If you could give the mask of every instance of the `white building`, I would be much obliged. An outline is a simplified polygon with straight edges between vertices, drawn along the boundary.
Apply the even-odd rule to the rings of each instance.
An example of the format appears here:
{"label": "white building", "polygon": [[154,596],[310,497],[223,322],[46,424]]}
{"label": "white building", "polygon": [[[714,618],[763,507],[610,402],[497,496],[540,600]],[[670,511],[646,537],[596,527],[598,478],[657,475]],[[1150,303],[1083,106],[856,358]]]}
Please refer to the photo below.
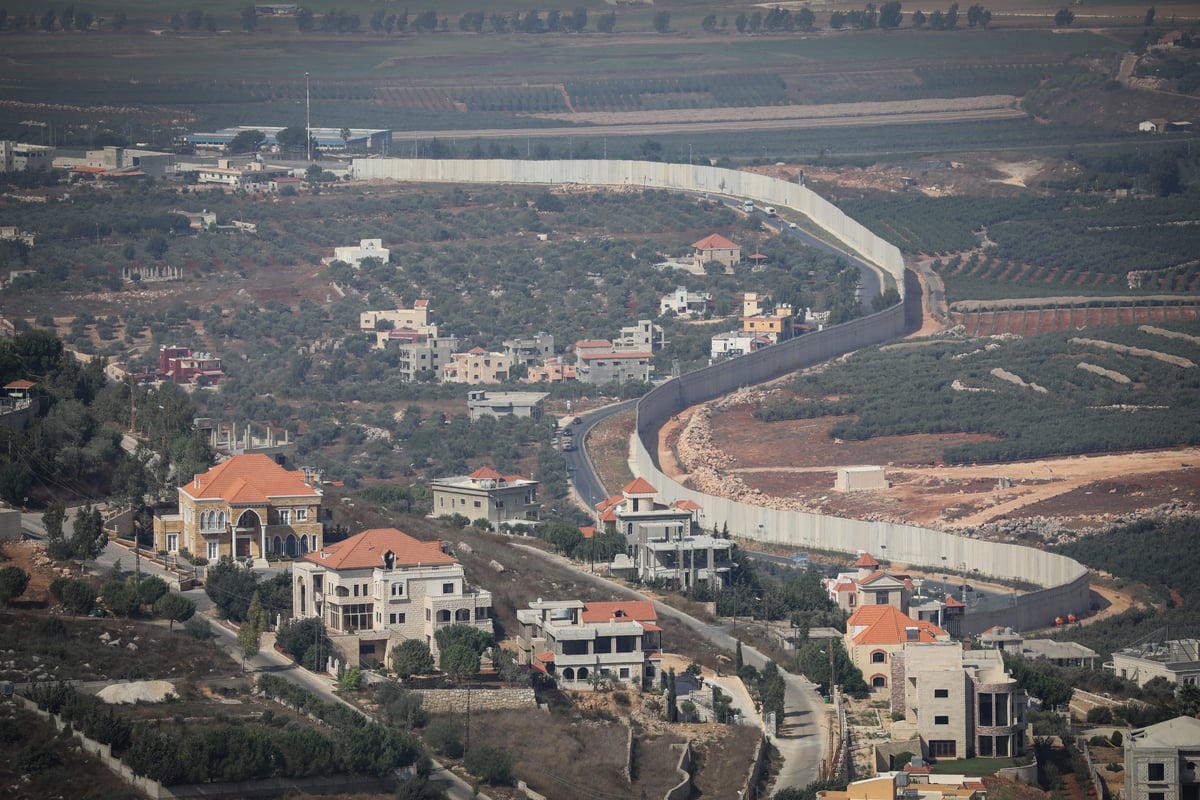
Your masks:
{"label": "white building", "polygon": [[342,653],[343,663],[368,667],[384,662],[393,647],[410,638],[427,642],[436,659],[438,652],[434,634],[438,629],[458,624],[493,632],[491,593],[467,584],[463,568],[453,557],[443,552],[438,542],[422,542],[394,528],[368,530],[305,556],[293,566],[293,608],[296,618],[320,617],[331,640]]}
{"label": "white building", "polygon": [[883,490],[888,488],[884,467],[880,466],[851,466],[837,468],[834,490],[845,492]]}
{"label": "white building", "polygon": [[0,172],[22,171],[32,169],[50,169],[53,165],[55,147],[29,144],[8,140],[0,140]]}
{"label": "white building", "polygon": [[1178,639],[1176,640],[1145,642],[1112,653],[1112,662],[1103,666],[1118,676],[1134,681],[1141,687],[1156,677],[1162,677],[1169,683],[1179,685],[1183,684],[1200,685],[1200,639]]}
{"label": "white building", "polygon": [[735,330],[717,334],[711,337],[711,357],[715,359],[725,357],[730,358],[754,352],[773,343],[770,338],[763,334]]}
{"label": "white building", "polygon": [[357,246],[336,247],[334,253],[334,260],[346,263],[353,267],[357,268],[361,266],[361,262],[366,259],[375,259],[386,265],[390,262],[390,251],[382,246],[382,239],[362,239]]}
{"label": "white building", "polygon": [[685,286],[677,286],[674,291],[660,298],[659,316],[671,313],[680,316],[693,317],[703,315],[708,309],[712,301],[712,295],[707,292],[689,292]]}
{"label": "white building", "polygon": [[476,421],[484,416],[500,417],[510,415],[522,418],[528,418],[536,421],[542,419],[544,411],[544,401],[549,397],[549,393],[535,392],[489,392],[485,390],[473,390],[468,393],[468,411],[472,421]]}
{"label": "white building", "polygon": [[516,612],[519,624],[518,637],[521,662],[554,677],[563,688],[584,689],[591,687],[590,680],[599,675],[615,681],[632,682],[643,689],[653,686],[661,673],[661,634],[652,602],[646,600],[586,603],[578,600],[547,601],[539,600]]}

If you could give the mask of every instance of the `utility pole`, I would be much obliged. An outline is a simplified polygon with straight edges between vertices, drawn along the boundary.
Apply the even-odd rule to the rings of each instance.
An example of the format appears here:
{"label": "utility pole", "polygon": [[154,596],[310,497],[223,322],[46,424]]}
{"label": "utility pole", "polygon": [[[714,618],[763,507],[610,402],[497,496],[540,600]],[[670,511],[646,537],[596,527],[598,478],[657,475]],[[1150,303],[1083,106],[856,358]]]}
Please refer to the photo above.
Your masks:
{"label": "utility pole", "polygon": [[306,133],[307,159],[311,164],[312,158],[311,118],[310,87],[310,76],[307,71],[305,74],[306,90]]}

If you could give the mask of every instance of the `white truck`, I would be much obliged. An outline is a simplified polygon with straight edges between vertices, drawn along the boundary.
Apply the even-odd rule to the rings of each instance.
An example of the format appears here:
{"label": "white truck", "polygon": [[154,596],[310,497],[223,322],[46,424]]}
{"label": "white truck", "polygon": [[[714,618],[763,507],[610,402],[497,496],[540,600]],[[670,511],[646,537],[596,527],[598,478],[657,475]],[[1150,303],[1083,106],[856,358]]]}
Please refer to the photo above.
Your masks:
{"label": "white truck", "polygon": [[753,200],[748,199],[743,202],[742,209],[745,213],[750,213],[754,211],[755,207]]}
{"label": "white truck", "polygon": [[776,217],[776,208],[769,206],[764,209],[765,214],[769,217]]}

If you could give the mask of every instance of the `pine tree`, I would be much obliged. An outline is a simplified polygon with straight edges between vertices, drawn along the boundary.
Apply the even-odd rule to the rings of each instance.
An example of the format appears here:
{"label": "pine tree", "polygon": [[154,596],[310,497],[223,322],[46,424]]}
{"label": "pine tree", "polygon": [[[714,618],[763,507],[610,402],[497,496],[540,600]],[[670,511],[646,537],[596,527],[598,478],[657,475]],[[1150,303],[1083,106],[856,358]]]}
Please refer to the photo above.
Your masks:
{"label": "pine tree", "polygon": [[679,710],[677,704],[676,675],[673,667],[669,669],[668,675],[667,714],[667,722],[672,723],[677,722],[679,717]]}
{"label": "pine tree", "polygon": [[244,673],[246,659],[254,657],[259,652],[262,634],[266,626],[266,615],[261,603],[259,593],[254,591],[246,617],[238,632],[237,641],[243,655],[242,668]]}
{"label": "pine tree", "polygon": [[737,641],[735,655],[735,669],[736,673],[740,674],[744,665],[742,649],[742,644],[739,638]]}

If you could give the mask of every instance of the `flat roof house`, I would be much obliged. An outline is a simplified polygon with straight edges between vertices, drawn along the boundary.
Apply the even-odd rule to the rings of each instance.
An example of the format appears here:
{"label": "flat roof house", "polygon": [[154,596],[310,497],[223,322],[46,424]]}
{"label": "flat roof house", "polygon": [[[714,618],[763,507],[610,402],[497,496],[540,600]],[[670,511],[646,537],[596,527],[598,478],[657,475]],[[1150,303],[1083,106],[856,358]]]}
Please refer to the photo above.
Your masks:
{"label": "flat roof house", "polygon": [[445,515],[462,514],[471,520],[486,519],[495,529],[504,524],[537,522],[540,504],[537,498],[538,482],[515,475],[506,476],[488,467],[481,467],[469,475],[430,480],[430,487],[433,492],[433,509],[430,516],[439,517]]}
{"label": "flat roof house", "polygon": [[394,528],[371,529],[306,555],[293,567],[293,607],[296,618],[320,617],[334,645],[342,652],[343,663],[368,667],[384,662],[393,647],[410,638],[427,642],[436,659],[439,655],[434,634],[438,629],[453,625],[467,625],[493,633],[491,593],[468,584],[461,564],[442,550],[439,542],[422,542]]}
{"label": "flat roof house", "polygon": [[1193,717],[1178,717],[1148,727],[1132,730],[1125,738],[1125,799],[1134,800],[1196,800],[1200,795],[1200,721]]}
{"label": "flat roof house", "polygon": [[520,662],[554,677],[562,688],[589,689],[598,675],[612,681],[631,682],[644,689],[653,686],[661,674],[661,630],[651,601],[584,602],[576,600],[544,601],[539,598],[526,609],[517,609]]}

